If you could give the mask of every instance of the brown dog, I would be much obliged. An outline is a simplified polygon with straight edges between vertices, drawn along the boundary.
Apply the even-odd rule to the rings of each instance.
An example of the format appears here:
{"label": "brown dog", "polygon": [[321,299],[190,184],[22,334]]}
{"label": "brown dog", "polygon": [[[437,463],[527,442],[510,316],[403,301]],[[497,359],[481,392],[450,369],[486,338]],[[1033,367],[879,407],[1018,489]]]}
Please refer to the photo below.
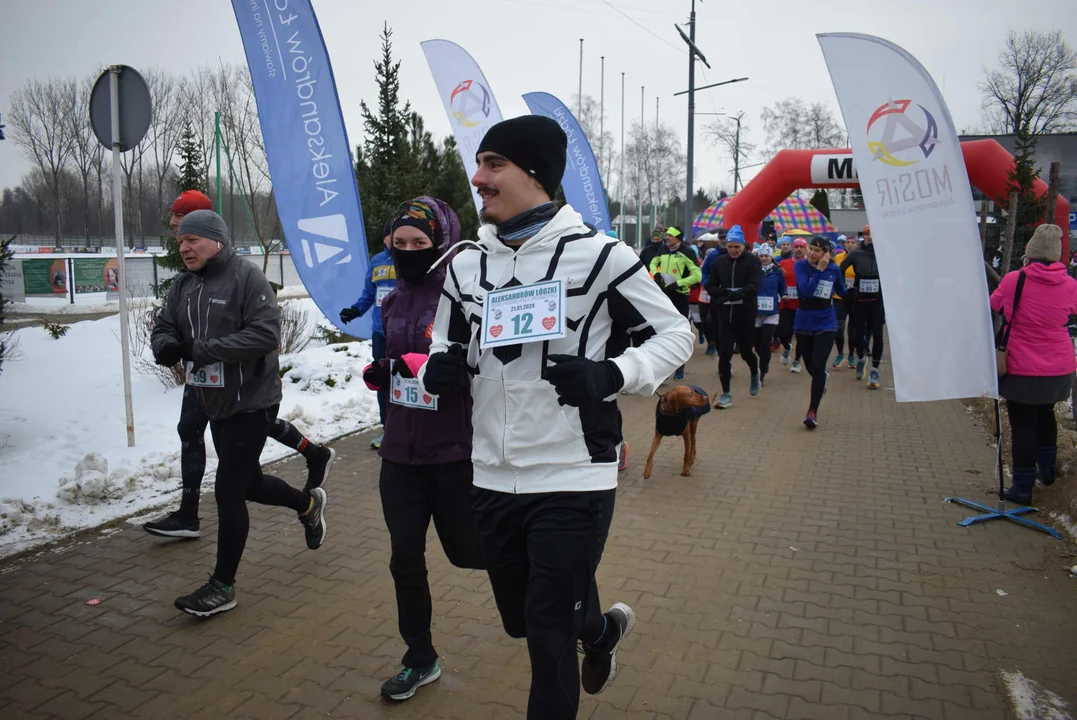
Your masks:
{"label": "brown dog", "polygon": [[646,461],[643,477],[648,480],[652,473],[654,456],[661,442],[663,437],[680,435],[684,442],[684,456],[681,476],[690,476],[696,455],[696,433],[699,417],[710,411],[710,403],[708,393],[697,387],[681,385],[673,388],[661,396],[656,407],[656,423],[655,434],[650,451]]}

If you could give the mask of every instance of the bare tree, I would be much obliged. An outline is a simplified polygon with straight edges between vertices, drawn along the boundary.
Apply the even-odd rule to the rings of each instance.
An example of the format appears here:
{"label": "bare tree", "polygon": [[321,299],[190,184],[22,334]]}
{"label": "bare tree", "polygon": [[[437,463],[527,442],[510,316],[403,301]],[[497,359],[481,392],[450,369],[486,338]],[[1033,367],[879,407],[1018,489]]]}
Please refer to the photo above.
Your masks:
{"label": "bare tree", "polygon": [[55,224],[54,235],[57,246],[61,243],[62,223],[61,176],[71,155],[72,141],[68,119],[75,111],[76,94],[74,78],[50,78],[46,81],[30,80],[11,95],[9,112],[13,139],[40,171],[49,192]]}
{"label": "bare tree", "polygon": [[730,171],[734,176],[734,189],[742,186],[739,176],[739,169],[748,165],[750,155],[756,148],[755,144],[749,143],[745,140],[749,128],[748,124],[743,122],[744,111],[740,115],[717,119],[704,128],[704,138],[721,151],[723,155],[734,163],[734,169]]}
{"label": "bare tree", "polygon": [[190,123],[200,150],[203,161],[202,173],[204,187],[211,188],[210,177],[210,170],[215,158],[215,135],[214,114],[218,109],[214,104],[214,96],[212,79],[215,71],[210,66],[201,66],[192,72],[183,82],[182,97],[183,120]]}
{"label": "bare tree", "polygon": [[172,161],[183,125],[183,117],[179,111],[181,91],[174,77],[154,68],[145,75],[152,101],[150,125],[146,136],[152,156],[156,195],[156,201],[154,217],[164,219],[164,194],[169,173],[173,169]]}
{"label": "bare tree", "polygon": [[96,168],[100,169],[104,150],[93,132],[89,116],[89,100],[98,72],[81,79],[76,85],[75,111],[67,115],[68,129],[72,142],[71,151],[71,159],[75,166],[81,181],[84,237],[89,247],[91,234],[90,221],[90,178]]}
{"label": "bare tree", "polygon": [[1033,136],[1077,128],[1077,54],[1058,30],[1048,33],[1029,30],[1020,34],[1010,31],[998,59],[998,68],[985,71],[986,78],[980,85],[985,123],[995,131],[1015,134],[1022,130]]}
{"label": "bare tree", "polygon": [[[617,157],[615,140],[609,122],[604,122],[602,116],[602,108],[598,100],[591,96],[584,95],[581,104],[582,108],[577,119],[587,138],[595,155],[602,179],[607,192],[612,192],[615,163]],[[578,108],[579,96],[575,94],[572,99],[572,108]]]}
{"label": "bare tree", "polygon": [[678,189],[685,184],[686,160],[676,133],[670,126],[662,125],[656,129],[653,125],[636,123],[630,128],[628,144],[625,151],[627,201],[634,200],[638,194],[645,203],[654,206],[664,205],[676,197]]}
{"label": "bare tree", "polygon": [[795,97],[782,100],[764,109],[761,115],[763,121],[767,144],[765,153],[769,159],[782,149],[816,149],[846,146],[847,140],[843,125],[837,120],[829,107],[823,103],[815,103],[809,106],[800,98]]}

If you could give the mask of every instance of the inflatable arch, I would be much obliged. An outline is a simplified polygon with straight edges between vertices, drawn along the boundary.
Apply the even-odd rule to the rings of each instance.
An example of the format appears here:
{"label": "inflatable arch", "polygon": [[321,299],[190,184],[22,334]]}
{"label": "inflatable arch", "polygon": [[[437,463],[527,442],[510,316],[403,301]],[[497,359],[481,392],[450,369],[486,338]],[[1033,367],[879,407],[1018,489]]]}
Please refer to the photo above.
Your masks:
{"label": "inflatable arch", "polygon": [[[860,187],[850,149],[846,149],[782,150],[738,193],[727,202],[723,210],[722,225],[727,229],[739,223],[750,246],[757,240],[760,224],[780,203],[796,190],[804,188],[842,189]],[[1009,176],[1014,166],[1014,157],[994,139],[961,142],[969,183],[997,203],[1006,207],[1011,186]],[[1063,259],[1069,258],[1069,203],[1063,196],[1057,196],[1054,222],[1063,229]],[[1037,177],[1034,190],[1039,198],[1047,194],[1048,186]]]}

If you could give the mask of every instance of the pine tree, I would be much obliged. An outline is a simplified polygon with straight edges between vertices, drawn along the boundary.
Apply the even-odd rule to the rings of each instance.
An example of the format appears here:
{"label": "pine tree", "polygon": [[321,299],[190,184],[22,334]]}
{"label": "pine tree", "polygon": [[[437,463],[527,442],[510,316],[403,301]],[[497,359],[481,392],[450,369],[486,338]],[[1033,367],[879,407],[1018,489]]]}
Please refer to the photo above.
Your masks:
{"label": "pine tree", "polygon": [[[9,340],[3,329],[6,306],[10,301],[0,293],[0,371],[2,371],[2,366],[9,344]],[[0,241],[0,276],[2,276],[6,270],[8,264],[13,256],[10,246],[16,236],[11,236],[10,238]]]}
{"label": "pine tree", "polygon": [[[203,157],[189,120],[186,125],[178,147],[180,166],[175,183],[177,194],[190,190],[205,191],[202,181],[201,169]],[[179,252],[178,242],[170,233],[170,216],[161,220],[165,231],[164,242],[165,254],[157,257],[156,262],[159,267],[175,271],[182,271],[185,266]],[[173,278],[166,278],[159,283],[158,295],[166,294]]]}
{"label": "pine tree", "polygon": [[1015,166],[1009,177],[1013,186],[1018,192],[1018,202],[1017,221],[1014,238],[1014,257],[1020,257],[1027,242],[1032,236],[1035,226],[1041,222],[1045,211],[1045,198],[1037,198],[1034,187],[1038,172],[1035,166],[1035,155],[1038,139],[1027,126],[1018,129],[1015,135]]}

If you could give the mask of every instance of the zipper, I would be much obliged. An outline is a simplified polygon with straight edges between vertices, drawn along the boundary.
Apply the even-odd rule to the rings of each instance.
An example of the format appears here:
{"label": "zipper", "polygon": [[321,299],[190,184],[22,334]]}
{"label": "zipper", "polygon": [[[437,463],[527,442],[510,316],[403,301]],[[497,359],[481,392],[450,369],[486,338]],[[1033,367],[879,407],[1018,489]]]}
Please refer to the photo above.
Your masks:
{"label": "zipper", "polygon": [[[202,327],[201,316],[199,311],[201,302],[202,294],[205,284],[204,279],[200,279],[200,285],[195,307],[195,315],[199,320],[197,329],[194,336],[196,340],[200,337],[205,337],[204,331]],[[198,385],[198,393],[199,399],[205,408],[204,395],[204,389]],[[207,324],[208,322],[208,312],[207,314]]]}

